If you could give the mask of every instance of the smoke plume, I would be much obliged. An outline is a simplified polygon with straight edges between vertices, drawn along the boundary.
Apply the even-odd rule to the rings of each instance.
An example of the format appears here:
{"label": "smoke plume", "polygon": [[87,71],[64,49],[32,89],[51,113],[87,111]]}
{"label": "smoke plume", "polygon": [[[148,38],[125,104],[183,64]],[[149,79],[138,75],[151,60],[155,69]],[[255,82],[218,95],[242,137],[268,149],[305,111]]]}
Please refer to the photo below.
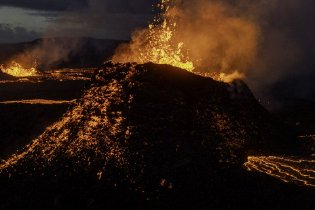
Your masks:
{"label": "smoke plume", "polygon": [[177,28],[175,38],[176,41],[181,41],[186,45],[190,58],[195,64],[196,68],[205,71],[212,71],[230,73],[239,70],[247,69],[252,63],[251,62],[256,56],[259,33],[259,29],[255,22],[250,20],[247,15],[238,11],[238,8],[221,1],[209,1],[204,0],[196,2],[192,1],[183,1],[171,11],[170,15],[174,15],[177,20]]}

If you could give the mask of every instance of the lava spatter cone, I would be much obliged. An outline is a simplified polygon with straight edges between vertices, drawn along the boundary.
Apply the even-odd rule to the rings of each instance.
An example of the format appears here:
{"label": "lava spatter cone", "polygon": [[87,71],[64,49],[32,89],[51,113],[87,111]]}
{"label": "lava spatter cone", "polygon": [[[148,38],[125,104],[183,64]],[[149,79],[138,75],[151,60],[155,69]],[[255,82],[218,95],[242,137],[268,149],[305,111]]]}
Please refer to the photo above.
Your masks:
{"label": "lava spatter cone", "polygon": [[282,150],[289,145],[289,135],[280,124],[275,121],[265,109],[261,107],[245,84],[239,80],[230,84],[215,81],[210,78],[202,77],[175,67],[150,63],[140,65],[134,64],[115,64],[108,62],[101,67],[94,75],[89,86],[82,96],[57,123],[51,126],[22,152],[15,155],[3,163],[0,169],[2,174],[8,174],[13,177],[30,175],[37,176],[65,176],[77,174],[92,174],[114,186],[123,185],[132,190],[144,192],[157,192],[162,187],[170,190],[185,185],[192,185],[205,183],[219,169],[242,165],[250,151],[257,152]]}

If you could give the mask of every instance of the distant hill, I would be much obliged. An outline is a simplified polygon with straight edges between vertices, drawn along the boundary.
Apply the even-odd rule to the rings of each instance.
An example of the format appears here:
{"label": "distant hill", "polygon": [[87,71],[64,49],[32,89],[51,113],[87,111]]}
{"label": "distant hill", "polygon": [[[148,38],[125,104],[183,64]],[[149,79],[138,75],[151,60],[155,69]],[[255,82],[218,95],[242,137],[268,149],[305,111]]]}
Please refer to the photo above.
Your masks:
{"label": "distant hill", "polygon": [[[40,69],[44,70],[56,68],[69,68],[98,67],[103,64],[105,60],[111,57],[113,53],[117,46],[125,41],[118,40],[98,39],[86,37],[80,38],[66,38],[58,37],[56,38],[47,38],[37,39],[31,42],[20,43],[12,44],[0,44],[0,63],[4,63],[9,61],[20,54],[27,52],[41,45],[46,42],[53,43],[53,47],[60,45],[71,45],[71,47],[75,47],[75,50],[73,50],[67,55],[67,59],[53,64],[48,66],[42,65]],[[49,53],[51,50],[49,45],[46,49],[42,49]]]}

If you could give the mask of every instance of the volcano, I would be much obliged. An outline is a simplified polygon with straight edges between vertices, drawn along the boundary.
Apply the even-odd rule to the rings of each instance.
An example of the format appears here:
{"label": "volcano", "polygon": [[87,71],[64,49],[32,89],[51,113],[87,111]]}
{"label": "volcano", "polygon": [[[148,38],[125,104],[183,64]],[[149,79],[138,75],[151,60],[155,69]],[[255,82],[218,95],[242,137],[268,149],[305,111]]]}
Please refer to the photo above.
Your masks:
{"label": "volcano", "polygon": [[[289,131],[260,105],[244,82],[238,80],[228,84],[194,74],[175,67],[150,63],[142,64],[129,63],[125,64],[116,64],[108,62],[96,71],[83,95],[64,115],[59,121],[47,128],[45,132],[19,153],[15,154],[1,165],[1,181],[9,179],[1,191],[1,196],[7,198],[8,203],[13,200],[8,195],[37,197],[40,201],[24,204],[39,207],[64,208],[64,203],[75,201],[79,207],[82,192],[94,197],[91,202],[85,200],[84,207],[127,206],[135,200],[139,208],[147,200],[159,201],[172,199],[184,201],[187,199],[195,204],[201,200],[208,201],[216,206],[214,198],[219,185],[235,175],[232,169],[241,169],[248,155],[266,155],[290,150],[297,145],[293,134]],[[40,192],[44,191],[47,197],[42,202]],[[23,205],[12,203],[3,205]]]}

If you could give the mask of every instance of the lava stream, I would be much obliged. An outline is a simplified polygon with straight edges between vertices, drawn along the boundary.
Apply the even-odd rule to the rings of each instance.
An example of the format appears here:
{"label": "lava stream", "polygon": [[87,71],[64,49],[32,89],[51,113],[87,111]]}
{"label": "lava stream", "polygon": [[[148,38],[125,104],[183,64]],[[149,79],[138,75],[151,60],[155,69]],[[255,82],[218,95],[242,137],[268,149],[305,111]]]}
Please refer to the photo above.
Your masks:
{"label": "lava stream", "polygon": [[244,165],[248,171],[256,171],[267,174],[276,178],[280,179],[285,182],[291,182],[300,185],[315,187],[315,159],[301,159],[294,157],[290,157],[262,156],[258,157],[250,156],[247,161]]}

